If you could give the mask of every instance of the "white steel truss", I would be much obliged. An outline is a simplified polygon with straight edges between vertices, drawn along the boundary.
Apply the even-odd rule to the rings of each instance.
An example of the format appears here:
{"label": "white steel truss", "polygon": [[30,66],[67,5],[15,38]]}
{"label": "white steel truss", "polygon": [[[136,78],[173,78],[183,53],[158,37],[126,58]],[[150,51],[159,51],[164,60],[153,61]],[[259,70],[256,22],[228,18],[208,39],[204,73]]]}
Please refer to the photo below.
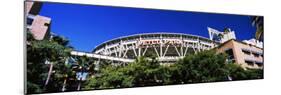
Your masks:
{"label": "white steel truss", "polygon": [[182,57],[186,56],[191,52],[195,53],[206,50],[210,49],[217,45],[217,43],[216,43],[211,40],[210,39],[198,36],[184,34],[174,33],[152,33],[148,34],[142,34],[129,36],[116,39],[106,42],[97,47],[93,52],[93,54],[101,56],[104,56],[103,59],[110,58],[106,60],[113,59],[111,60],[124,62],[125,59],[127,63],[130,58],[130,61],[140,56],[146,56],[148,52],[151,52],[157,55],[159,61],[172,61]]}

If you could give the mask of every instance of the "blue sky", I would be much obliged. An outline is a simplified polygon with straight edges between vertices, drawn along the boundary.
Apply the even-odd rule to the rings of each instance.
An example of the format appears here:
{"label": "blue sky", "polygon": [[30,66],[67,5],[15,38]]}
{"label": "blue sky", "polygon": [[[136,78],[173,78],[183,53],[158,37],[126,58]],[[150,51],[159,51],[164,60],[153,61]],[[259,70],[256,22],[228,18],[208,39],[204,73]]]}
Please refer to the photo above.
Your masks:
{"label": "blue sky", "polygon": [[255,31],[255,27],[251,26],[251,20],[250,16],[237,15],[217,14],[204,13],[162,10],[145,9],[137,8],[111,7],[106,6],[84,5],[75,4],[53,3],[47,3],[43,4],[42,8],[39,14],[45,16],[52,18],[51,27],[51,32],[65,37],[70,40],[70,45],[74,47],[76,50],[90,52],[99,44],[108,40],[122,36],[142,33],[161,32],[183,33],[203,36],[208,37],[207,27],[211,27],[218,30],[223,31],[224,27],[228,27],[235,31],[236,37],[239,40],[243,40],[253,38]]}

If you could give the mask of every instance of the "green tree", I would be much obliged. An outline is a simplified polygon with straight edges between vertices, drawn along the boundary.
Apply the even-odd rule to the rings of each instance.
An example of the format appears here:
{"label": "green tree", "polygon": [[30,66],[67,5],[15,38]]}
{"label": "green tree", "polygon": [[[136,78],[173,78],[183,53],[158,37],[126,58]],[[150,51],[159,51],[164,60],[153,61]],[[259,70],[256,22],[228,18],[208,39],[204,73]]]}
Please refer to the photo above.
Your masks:
{"label": "green tree", "polygon": [[[77,62],[78,68],[76,68],[75,72],[77,73],[81,73],[82,76],[78,77],[80,76],[77,76],[78,83],[77,90],[80,90],[81,88],[82,81],[85,81],[83,80],[82,79],[84,74],[87,73],[88,73],[88,72],[90,68],[90,59],[86,56],[81,56],[83,57],[78,57],[78,61]],[[85,77],[87,77],[86,75]]]}
{"label": "green tree", "polygon": [[247,69],[249,70],[245,70],[247,71],[248,79],[263,79],[264,77],[264,76],[263,72],[264,74],[263,69]]}
{"label": "green tree", "polygon": [[[68,40],[65,39],[59,36],[56,36],[51,39],[37,40],[33,39],[32,33],[28,32],[27,33],[27,82],[27,88],[31,87],[32,88],[37,88],[34,90],[30,90],[28,89],[27,93],[34,93],[49,92],[49,88],[55,88],[53,87],[47,87],[50,80],[50,78],[55,71],[60,71],[57,69],[58,70],[53,70],[54,64],[57,64],[64,63],[66,57],[70,55],[71,48],[68,45]],[[44,63],[50,63],[49,66]],[[58,79],[54,79],[52,80],[56,80]],[[46,87],[45,88],[45,89],[42,88]]]}
{"label": "green tree", "polygon": [[263,77],[263,69],[248,69],[250,68],[246,69],[242,68],[240,65],[236,64],[226,64],[228,65],[228,69],[230,73],[230,78],[231,76],[232,80],[242,80],[257,79],[262,79]]}
{"label": "green tree", "polygon": [[140,57],[135,60],[135,62],[130,63],[125,66],[120,66],[108,65],[101,69],[100,76],[95,76],[94,78],[90,78],[86,81],[85,88],[86,90],[93,89],[116,88],[129,87],[151,86],[158,85],[176,84],[191,83],[210,82],[223,81],[236,80],[251,79],[255,79],[262,78],[263,74],[261,69],[248,69],[246,70],[240,66],[236,64],[226,62],[227,54],[219,54],[212,50],[209,51],[203,51],[195,54],[189,55],[179,60],[176,64],[168,65],[160,65],[156,57]]}
{"label": "green tree", "polygon": [[227,65],[225,64],[226,56],[227,55],[222,54],[218,54],[214,51],[204,51],[196,54],[187,56],[183,59],[178,61],[178,63],[174,65],[178,66],[180,73],[180,79],[176,79],[179,81],[185,83],[190,83],[207,82],[222,81],[226,81],[229,73],[227,69]]}
{"label": "green tree", "polygon": [[264,27],[264,23],[263,19],[264,21],[263,17],[259,16],[255,16],[253,17],[252,18],[252,25],[256,27],[256,31],[255,36],[256,39],[262,41],[263,39]]}
{"label": "green tree", "polygon": [[161,76],[162,72],[160,72],[160,65],[156,59],[155,58],[149,59],[144,57],[140,57],[136,59],[136,61],[125,66],[117,66],[109,65],[101,70],[100,75],[99,77],[91,78],[87,81],[85,88],[86,89],[92,89],[111,88],[127,87],[140,86],[144,86],[155,85],[159,85],[161,81]]}
{"label": "green tree", "polygon": [[228,65],[228,69],[230,73],[229,76],[230,76],[232,80],[243,80],[248,79],[248,77],[246,73],[244,67],[243,69],[240,65],[236,64],[232,64],[234,63],[230,64],[232,63],[228,64],[226,65]]}

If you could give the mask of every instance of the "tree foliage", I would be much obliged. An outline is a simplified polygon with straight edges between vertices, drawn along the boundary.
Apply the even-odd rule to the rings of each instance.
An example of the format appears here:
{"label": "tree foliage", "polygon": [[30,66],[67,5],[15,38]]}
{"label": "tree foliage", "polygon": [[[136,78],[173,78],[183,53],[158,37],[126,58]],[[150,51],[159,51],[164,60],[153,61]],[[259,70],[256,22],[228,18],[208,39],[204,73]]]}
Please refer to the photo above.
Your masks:
{"label": "tree foliage", "polygon": [[228,64],[228,69],[230,73],[230,78],[231,76],[232,80],[242,80],[257,79],[262,79],[263,77],[263,69],[253,69],[247,68],[247,70],[244,69],[240,66],[236,64]]}
{"label": "tree foliage", "polygon": [[[27,93],[33,93],[52,92],[56,92],[61,90],[59,89],[62,85],[62,81],[61,80],[63,76],[64,73],[66,72],[64,68],[65,68],[64,64],[65,60],[66,57],[70,56],[71,47],[68,46],[68,40],[63,38],[59,36],[56,36],[51,39],[35,40],[32,35],[32,33],[28,32],[27,35],[27,64]],[[48,64],[44,64],[47,62],[52,62],[53,66],[53,71],[50,72],[54,74],[52,74],[49,82],[48,85],[44,85],[47,77],[48,75],[48,71],[50,66]]]}
{"label": "tree foliage", "polygon": [[192,55],[190,55],[179,61],[177,65],[179,69],[181,78],[180,80],[184,83],[191,83],[204,82],[223,81],[227,80],[227,77],[229,73],[226,67],[227,66],[225,63],[226,55],[222,54],[218,54],[214,52],[216,51],[205,51]]}
{"label": "tree foliage", "polygon": [[256,16],[252,17],[252,25],[256,27],[256,29],[255,38],[260,41],[264,40],[263,39],[264,27],[264,18],[260,16]]}
{"label": "tree foliage", "polygon": [[85,88],[83,88],[87,90],[92,89],[116,88],[129,87],[150,86],[159,85],[179,84],[188,83],[195,83],[208,82],[227,81],[232,80],[253,79],[262,78],[262,70],[246,70],[238,65],[234,64],[230,64],[225,62],[227,55],[223,54],[219,54],[214,51],[204,51],[193,55],[189,55],[180,60],[176,64],[168,65],[160,65],[160,64],[155,57],[150,58],[144,57],[140,57],[133,62],[125,66],[118,66],[108,65],[104,68],[101,69],[100,76],[96,76],[87,80]]}

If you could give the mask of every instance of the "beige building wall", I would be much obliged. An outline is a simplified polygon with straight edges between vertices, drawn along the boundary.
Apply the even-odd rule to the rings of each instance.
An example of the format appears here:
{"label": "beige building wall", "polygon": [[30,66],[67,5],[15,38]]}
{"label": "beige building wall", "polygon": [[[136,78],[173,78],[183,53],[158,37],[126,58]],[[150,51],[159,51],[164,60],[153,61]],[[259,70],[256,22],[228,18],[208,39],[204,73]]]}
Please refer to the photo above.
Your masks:
{"label": "beige building wall", "polygon": [[51,23],[51,19],[50,18],[38,15],[36,15],[31,26],[30,25],[30,30],[33,35],[34,38],[38,40],[40,40],[44,39],[44,38],[48,31],[50,23]]}
{"label": "beige building wall", "polygon": [[43,3],[38,2],[26,1],[25,4],[26,17],[26,21],[29,20],[29,22],[33,22],[31,24],[29,23],[26,24],[27,29],[29,29],[29,30],[33,35],[33,37],[37,40],[43,40],[47,34],[48,37],[48,33],[50,29],[48,28],[50,28],[51,20],[50,18],[38,15],[38,14],[40,11],[42,4]]}
{"label": "beige building wall", "polygon": [[[220,46],[217,48],[218,52],[225,52],[225,50],[230,49],[234,50],[233,51],[234,59],[235,59],[235,63],[239,64],[243,67],[252,68],[263,68],[263,49],[258,47],[254,46],[241,42],[239,42],[235,40],[230,40],[224,43]],[[249,63],[246,62],[250,62],[248,61],[253,62],[253,64]],[[258,53],[258,57],[257,55]]]}

